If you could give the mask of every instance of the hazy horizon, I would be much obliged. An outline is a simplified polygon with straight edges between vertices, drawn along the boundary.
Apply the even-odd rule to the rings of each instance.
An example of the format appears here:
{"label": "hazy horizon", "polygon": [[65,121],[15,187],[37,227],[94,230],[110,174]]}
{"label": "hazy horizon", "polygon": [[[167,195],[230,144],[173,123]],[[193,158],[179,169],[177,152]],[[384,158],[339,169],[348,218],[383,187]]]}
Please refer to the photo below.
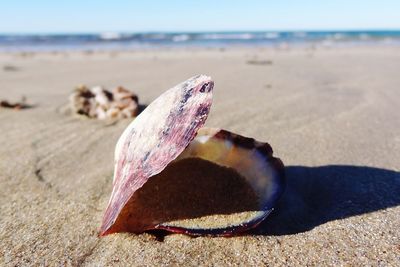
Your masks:
{"label": "hazy horizon", "polygon": [[398,28],[371,28],[349,29],[285,29],[281,30],[277,29],[253,30],[212,30],[208,31],[204,30],[180,31],[158,31],[156,30],[150,31],[93,31],[82,32],[78,31],[74,32],[0,32],[0,35],[84,35],[113,33],[120,34],[146,34],[159,33],[164,34],[195,33],[193,34],[200,33],[261,33],[274,32],[278,33],[289,32],[345,32],[385,32],[387,31],[400,32],[400,27]]}

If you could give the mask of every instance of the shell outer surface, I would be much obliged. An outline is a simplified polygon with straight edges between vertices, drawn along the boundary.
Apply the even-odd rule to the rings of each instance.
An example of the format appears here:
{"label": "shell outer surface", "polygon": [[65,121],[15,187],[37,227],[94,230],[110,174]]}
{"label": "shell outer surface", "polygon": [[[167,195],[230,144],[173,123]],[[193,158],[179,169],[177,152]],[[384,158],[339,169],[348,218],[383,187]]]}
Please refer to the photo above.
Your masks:
{"label": "shell outer surface", "polygon": [[200,75],[191,78],[165,92],[155,100],[126,128],[117,143],[115,151],[115,161],[113,189],[108,205],[104,214],[102,224],[100,228],[100,235],[112,234],[120,229],[113,229],[114,224],[125,205],[135,192],[144,185],[149,178],[159,173],[184,150],[197,134],[198,129],[203,126],[208,115],[212,101],[212,93],[214,84],[210,77],[204,75]]}

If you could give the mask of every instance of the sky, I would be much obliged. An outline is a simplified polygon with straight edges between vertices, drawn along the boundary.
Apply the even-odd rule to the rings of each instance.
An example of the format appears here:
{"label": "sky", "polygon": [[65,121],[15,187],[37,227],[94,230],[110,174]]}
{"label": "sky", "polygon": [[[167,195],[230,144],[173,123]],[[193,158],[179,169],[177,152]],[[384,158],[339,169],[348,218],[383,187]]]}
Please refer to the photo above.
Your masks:
{"label": "sky", "polygon": [[62,1],[46,0],[0,0],[0,33],[75,33],[120,32],[153,32],[244,31],[251,30],[255,31],[276,30],[347,30],[380,29],[400,29],[400,0],[332,0],[328,1],[294,0],[160,0],[85,0],[66,0]]}

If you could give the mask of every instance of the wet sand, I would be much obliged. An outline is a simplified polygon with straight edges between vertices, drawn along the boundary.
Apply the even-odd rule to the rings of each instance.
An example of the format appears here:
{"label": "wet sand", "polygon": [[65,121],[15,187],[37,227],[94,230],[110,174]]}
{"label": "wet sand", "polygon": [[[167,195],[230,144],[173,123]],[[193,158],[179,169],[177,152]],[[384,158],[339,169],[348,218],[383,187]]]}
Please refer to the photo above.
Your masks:
{"label": "wet sand", "polygon": [[[345,265],[396,265],[400,260],[400,162],[400,74],[400,48],[386,47],[365,48],[298,49],[286,50],[264,49],[190,50],[121,52],[15,54],[0,54],[0,99],[17,103],[24,95],[32,108],[17,111],[0,107],[0,266],[59,266],[196,265],[328,265],[332,266]],[[201,73],[212,76],[215,81],[214,100],[207,126],[218,127],[271,143],[275,154],[287,165],[287,189],[273,214],[259,227],[246,235],[232,238],[189,237],[182,235],[139,234],[115,234],[98,239],[97,232],[112,189],[113,155],[116,142],[129,120],[113,122],[91,120],[64,113],[68,97],[77,84],[113,86],[122,85],[138,94],[140,103],[149,103],[165,90],[193,75]],[[253,64],[248,62],[268,62],[268,64]]]}

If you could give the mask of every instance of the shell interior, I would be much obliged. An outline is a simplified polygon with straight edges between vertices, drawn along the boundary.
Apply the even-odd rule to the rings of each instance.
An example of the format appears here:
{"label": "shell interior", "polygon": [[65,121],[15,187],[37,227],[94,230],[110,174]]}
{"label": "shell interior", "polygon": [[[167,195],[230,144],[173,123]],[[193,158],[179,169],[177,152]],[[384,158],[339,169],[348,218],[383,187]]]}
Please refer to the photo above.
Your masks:
{"label": "shell interior", "polygon": [[[186,161],[188,168],[193,168],[186,171],[195,186],[189,186],[193,189],[184,195],[189,203],[184,205],[193,208],[208,210],[203,216],[196,216],[161,222],[156,228],[196,235],[208,234],[213,235],[227,235],[254,227],[269,215],[283,190],[283,164],[279,159],[272,157],[272,149],[268,144],[259,142],[224,130],[208,128],[201,128],[196,137],[182,153],[172,164],[178,164]],[[189,202],[193,195],[198,195],[204,207]],[[204,175],[196,176],[195,172],[196,163],[202,167],[196,170]],[[211,164],[218,165],[220,169],[219,173]],[[197,178],[204,179],[203,183],[193,180]],[[207,168],[214,168],[210,174]],[[208,166],[201,161],[207,161],[210,165]],[[191,214],[197,214],[193,210]],[[212,181],[209,179],[217,179]]]}

